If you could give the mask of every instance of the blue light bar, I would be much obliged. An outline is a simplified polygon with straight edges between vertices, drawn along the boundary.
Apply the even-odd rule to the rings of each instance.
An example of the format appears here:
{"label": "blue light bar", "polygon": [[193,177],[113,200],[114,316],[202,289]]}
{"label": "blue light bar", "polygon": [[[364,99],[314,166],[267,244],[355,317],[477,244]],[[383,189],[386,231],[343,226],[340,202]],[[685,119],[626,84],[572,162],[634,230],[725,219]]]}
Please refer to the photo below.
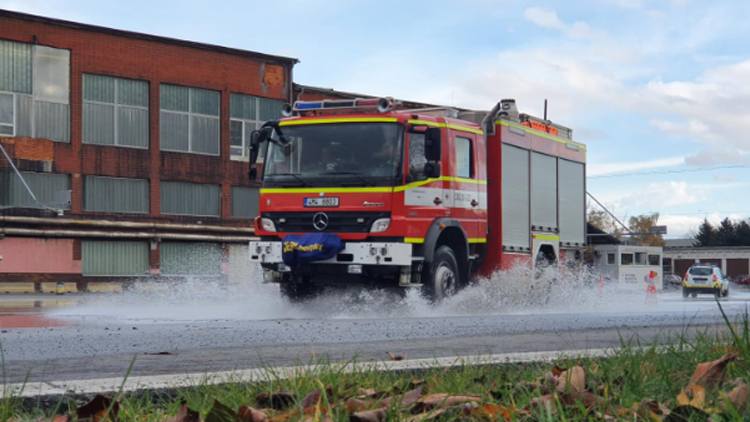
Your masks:
{"label": "blue light bar", "polygon": [[323,106],[322,102],[298,102],[295,104],[295,108],[299,110],[306,110],[319,109],[323,107]]}

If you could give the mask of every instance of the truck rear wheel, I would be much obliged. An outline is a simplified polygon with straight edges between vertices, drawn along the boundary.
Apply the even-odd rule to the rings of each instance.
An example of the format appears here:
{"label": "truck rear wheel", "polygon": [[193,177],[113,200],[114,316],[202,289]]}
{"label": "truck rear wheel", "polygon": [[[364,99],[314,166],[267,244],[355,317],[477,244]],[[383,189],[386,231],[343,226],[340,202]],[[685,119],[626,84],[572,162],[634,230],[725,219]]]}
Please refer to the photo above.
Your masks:
{"label": "truck rear wheel", "polygon": [[292,302],[302,302],[316,296],[317,292],[316,286],[309,282],[309,280],[305,280],[298,278],[294,278],[280,284],[280,291],[282,296]]}
{"label": "truck rear wheel", "polygon": [[458,262],[454,253],[450,247],[443,245],[436,250],[432,263],[426,269],[423,282],[424,286],[423,290],[426,297],[435,302],[440,301],[456,293],[461,284],[460,273]]}

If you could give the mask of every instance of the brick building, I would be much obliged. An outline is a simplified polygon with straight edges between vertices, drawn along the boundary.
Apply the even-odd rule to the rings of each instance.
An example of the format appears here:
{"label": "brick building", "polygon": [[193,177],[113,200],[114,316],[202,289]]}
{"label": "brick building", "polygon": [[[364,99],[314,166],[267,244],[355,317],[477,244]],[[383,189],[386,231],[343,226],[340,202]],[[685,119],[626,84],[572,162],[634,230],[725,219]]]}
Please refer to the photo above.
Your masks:
{"label": "brick building", "polygon": [[99,27],[0,10],[0,145],[8,156],[0,155],[0,281],[49,282],[61,280],[80,283],[145,276],[160,279],[196,275],[223,278],[237,261],[244,260],[243,245],[253,236],[252,219],[257,211],[257,184],[248,179],[247,146],[250,132],[267,120],[279,118],[282,103],[293,100],[292,71],[296,59]]}

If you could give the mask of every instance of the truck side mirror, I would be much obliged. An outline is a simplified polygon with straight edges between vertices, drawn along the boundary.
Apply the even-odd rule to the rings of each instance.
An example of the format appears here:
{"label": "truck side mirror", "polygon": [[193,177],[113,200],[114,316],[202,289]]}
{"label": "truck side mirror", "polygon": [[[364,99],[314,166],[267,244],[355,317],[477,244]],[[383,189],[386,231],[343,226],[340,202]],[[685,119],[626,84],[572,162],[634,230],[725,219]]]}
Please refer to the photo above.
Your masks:
{"label": "truck side mirror", "polygon": [[438,163],[427,163],[424,168],[424,172],[426,177],[429,178],[437,178],[441,177],[441,165]]}
{"label": "truck side mirror", "polygon": [[271,137],[275,128],[268,126],[264,126],[259,130],[255,130],[251,133],[250,142],[249,160],[250,164],[254,164],[257,160],[260,150],[260,146],[263,142],[267,142]]}
{"label": "truck side mirror", "polygon": [[258,171],[257,168],[251,165],[251,166],[249,170],[248,176],[250,180],[256,180],[257,178]]}
{"label": "truck side mirror", "polygon": [[432,161],[436,162],[441,160],[441,137],[441,128],[431,127],[426,130],[425,135],[425,157],[428,161]]}

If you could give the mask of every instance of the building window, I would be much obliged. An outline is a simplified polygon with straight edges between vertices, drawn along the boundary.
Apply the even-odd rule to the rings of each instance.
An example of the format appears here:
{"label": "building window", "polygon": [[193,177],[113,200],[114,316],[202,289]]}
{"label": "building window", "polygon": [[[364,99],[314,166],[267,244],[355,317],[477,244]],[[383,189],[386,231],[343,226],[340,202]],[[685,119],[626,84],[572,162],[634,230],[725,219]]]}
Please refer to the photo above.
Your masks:
{"label": "building window", "polygon": [[148,126],[148,82],[97,75],[83,74],[83,142],[89,144],[110,145],[143,148],[148,148],[149,135]]}
{"label": "building window", "polygon": [[149,184],[147,180],[139,179],[132,179],[116,178],[93,176],[86,176],[84,180],[84,210],[88,211],[122,213],[136,213],[147,214],[149,211]]}
{"label": "building window", "polygon": [[208,216],[220,217],[220,203],[221,189],[219,185],[200,184],[181,182],[162,182],[160,189],[160,206],[162,214],[181,215]]}
{"label": "building window", "polygon": [[70,138],[69,84],[70,72],[70,51],[43,46],[0,40],[0,136],[14,136],[47,139],[68,142]]}
{"label": "building window", "polygon": [[608,253],[607,256],[607,264],[610,265],[615,265],[615,254],[613,253]]}
{"label": "building window", "polygon": [[82,276],[143,276],[149,274],[149,242],[135,241],[93,241],[83,240],[81,246]]}
{"label": "building window", "polygon": [[186,152],[211,155],[219,155],[220,116],[220,93],[216,91],[163,84],[160,87],[160,140],[161,150],[166,151]]}
{"label": "building window", "polygon": [[[277,119],[281,117],[281,107],[284,101],[233,93],[230,96],[230,116],[231,160],[247,161],[248,159],[250,136],[253,130],[259,129],[265,121]],[[258,160],[262,162],[267,148],[267,143],[264,143],[261,147]]]}
{"label": "building window", "polygon": [[472,162],[471,155],[472,157],[471,139],[460,137],[455,137],[456,161],[456,177],[463,178],[472,178]]}
{"label": "building window", "polygon": [[621,265],[633,265],[633,254],[631,253],[625,253],[621,254]]}
{"label": "building window", "polygon": [[171,242],[162,242],[160,245],[160,274],[166,275],[207,276],[215,276],[221,274],[222,251],[220,245],[215,243]]}
{"label": "building window", "polygon": [[63,209],[70,209],[70,176],[66,174],[21,172],[24,180],[37,199],[38,204],[33,198],[24,185],[22,181],[15,172],[11,171],[0,172],[0,208],[6,207],[10,208],[17,207],[28,208],[49,207]]}
{"label": "building window", "polygon": [[231,216],[234,218],[243,218],[252,219],[259,215],[259,188],[234,186],[231,189]]}
{"label": "building window", "polygon": [[648,265],[653,266],[658,266],[661,264],[660,261],[660,255],[648,255]]}
{"label": "building window", "polygon": [[635,253],[635,264],[638,265],[647,265],[647,254],[642,252],[638,253]]}

